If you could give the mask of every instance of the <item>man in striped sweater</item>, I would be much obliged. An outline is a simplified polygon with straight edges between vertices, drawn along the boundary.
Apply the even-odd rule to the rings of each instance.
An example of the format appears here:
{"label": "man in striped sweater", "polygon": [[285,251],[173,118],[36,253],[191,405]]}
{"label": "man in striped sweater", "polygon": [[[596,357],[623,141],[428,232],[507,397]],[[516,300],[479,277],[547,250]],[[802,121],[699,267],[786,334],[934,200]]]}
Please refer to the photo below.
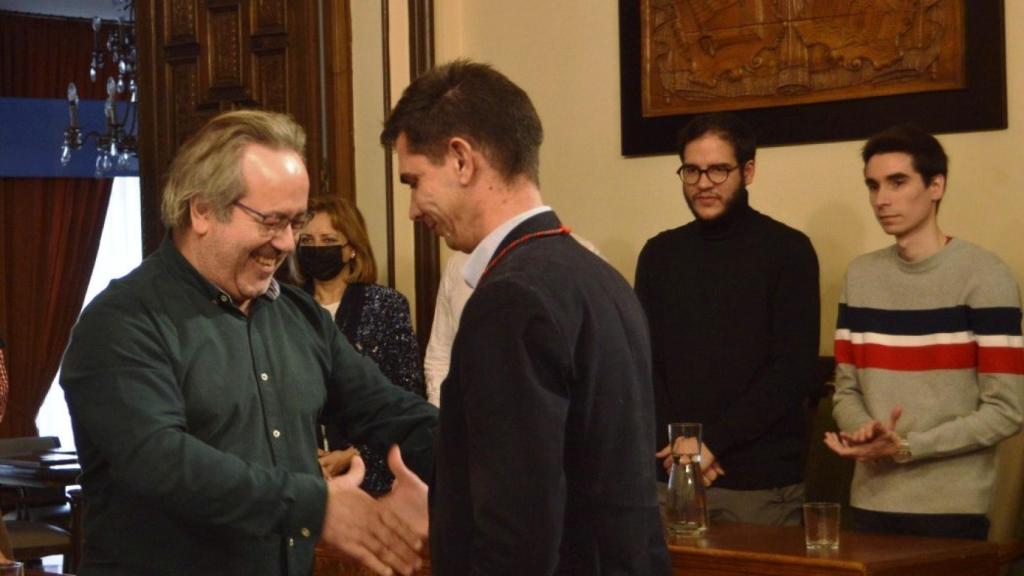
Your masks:
{"label": "man in striped sweater", "polygon": [[946,187],[947,158],[937,139],[914,128],[899,126],[872,136],[863,148],[864,172],[871,206],[883,230],[895,237],[895,245],[858,257],[849,266],[840,302],[835,343],[837,366],[834,416],[842,432],[826,434],[826,444],[838,454],[858,460],[850,492],[854,527],[865,531],[985,539],[989,527],[986,517],[996,473],[996,444],[1020,430],[1024,400],[1024,352],[1021,335],[1021,309],[1018,288],[1012,273],[996,255],[961,239],[946,236],[938,225],[937,212]]}

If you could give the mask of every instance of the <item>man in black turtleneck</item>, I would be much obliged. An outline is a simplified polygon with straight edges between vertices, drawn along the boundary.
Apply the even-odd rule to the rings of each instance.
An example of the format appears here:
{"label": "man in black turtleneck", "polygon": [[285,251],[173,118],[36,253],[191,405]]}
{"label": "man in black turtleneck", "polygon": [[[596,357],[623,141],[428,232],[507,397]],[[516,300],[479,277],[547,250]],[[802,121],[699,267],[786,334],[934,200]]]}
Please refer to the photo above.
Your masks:
{"label": "man in black turtleneck", "polygon": [[686,202],[696,219],[691,223],[659,234],[648,241],[638,259],[635,288],[648,316],[652,345],[659,463],[668,461],[667,424],[671,422],[701,422],[703,426],[702,466],[708,489],[710,520],[783,525],[800,524],[806,435],[804,401],[815,386],[814,375],[819,343],[819,293],[817,257],[807,236],[760,213],[749,206],[747,188],[754,178],[756,141],[752,129],[733,113],[699,115],[679,132],[681,165],[678,171]]}

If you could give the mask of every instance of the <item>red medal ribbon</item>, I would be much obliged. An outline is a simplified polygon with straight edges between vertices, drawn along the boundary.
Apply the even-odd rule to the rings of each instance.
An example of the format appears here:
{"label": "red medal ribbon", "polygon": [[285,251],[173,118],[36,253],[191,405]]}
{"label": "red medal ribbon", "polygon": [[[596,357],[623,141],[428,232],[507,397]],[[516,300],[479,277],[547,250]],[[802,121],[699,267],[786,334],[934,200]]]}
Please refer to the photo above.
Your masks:
{"label": "red medal ribbon", "polygon": [[539,238],[567,234],[571,233],[571,229],[563,225],[557,228],[534,232],[519,238],[511,243],[493,258],[480,277],[481,282],[487,275],[509,252],[527,242]]}

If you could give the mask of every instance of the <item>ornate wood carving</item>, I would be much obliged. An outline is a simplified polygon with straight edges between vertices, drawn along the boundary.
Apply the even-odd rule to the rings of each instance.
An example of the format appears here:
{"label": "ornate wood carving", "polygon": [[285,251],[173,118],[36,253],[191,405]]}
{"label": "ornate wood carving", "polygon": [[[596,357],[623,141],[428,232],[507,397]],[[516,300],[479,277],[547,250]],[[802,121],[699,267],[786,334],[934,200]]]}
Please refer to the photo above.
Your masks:
{"label": "ornate wood carving", "polygon": [[863,0],[859,2],[834,2],[830,0],[793,0],[733,2],[704,0],[642,0],[643,106],[644,117],[697,113],[715,110],[756,108],[962,88],[965,84],[963,0]]}
{"label": "ornate wood carving", "polygon": [[266,109],[284,112],[288,111],[287,88],[286,82],[287,74],[287,64],[285,53],[281,52],[272,52],[256,55],[257,67],[257,97]]}
{"label": "ornate wood carving", "polygon": [[240,6],[210,8],[208,15],[209,24],[208,43],[209,47],[208,51],[211,63],[209,83],[210,87],[244,87],[241,57],[241,11]]}
{"label": "ornate wood carving", "polygon": [[283,30],[287,28],[287,22],[286,18],[287,14],[286,3],[282,0],[257,0],[257,20],[256,29],[259,31],[272,31]]}
{"label": "ornate wood carving", "polygon": [[[327,182],[353,182],[350,78],[334,79],[334,73],[350,74],[348,0],[152,0],[137,3],[138,28],[140,108],[140,173],[142,177],[144,248],[147,254],[157,247],[164,233],[159,218],[160,188],[167,168],[180,144],[217,112],[243,107],[265,108],[290,113],[307,131],[307,164],[311,177],[311,194],[318,194]],[[325,44],[328,84],[321,89],[319,33],[322,3],[325,16]],[[320,95],[325,94],[330,106],[326,124]]]}
{"label": "ornate wood carving", "polygon": [[196,113],[198,107],[197,86],[197,67],[195,62],[185,62],[167,64],[169,69],[167,93],[171,95],[170,102],[170,125],[174,131],[174,137],[173,144],[175,149],[179,146],[200,127],[203,120]]}
{"label": "ornate wood carving", "polygon": [[165,4],[165,19],[169,22],[166,28],[165,43],[171,43],[184,39],[190,42],[195,41],[196,31],[196,0],[171,0]]}

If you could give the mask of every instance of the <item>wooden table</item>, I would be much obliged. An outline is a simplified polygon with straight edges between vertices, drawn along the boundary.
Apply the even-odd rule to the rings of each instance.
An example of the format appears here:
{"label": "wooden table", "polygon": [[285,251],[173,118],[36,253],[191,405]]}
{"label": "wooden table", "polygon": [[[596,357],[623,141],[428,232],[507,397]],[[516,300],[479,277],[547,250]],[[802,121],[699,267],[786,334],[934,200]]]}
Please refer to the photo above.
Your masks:
{"label": "wooden table", "polygon": [[963,540],[941,539],[842,532],[840,550],[833,552],[810,552],[805,549],[802,527],[774,527],[724,523],[714,525],[703,538],[670,537],[668,541],[674,574],[690,576],[764,576],[855,575],[890,576],[996,576],[998,572],[998,547],[993,543]]}
{"label": "wooden table", "polygon": [[[842,532],[840,550],[833,552],[809,552],[804,547],[803,527],[775,527],[725,523],[714,525],[703,538],[668,538],[673,574],[687,576],[820,576],[844,575],[879,576],[998,576],[998,546],[988,542]],[[371,573],[355,562],[325,548],[318,547],[314,576],[363,576]],[[430,574],[429,560],[417,574],[423,576]]]}
{"label": "wooden table", "polygon": [[[316,551],[313,576],[372,576],[376,573],[364,567],[356,561],[343,555],[338,551],[328,548],[321,544],[317,546]],[[421,569],[415,572],[416,576],[431,576],[431,570],[429,556],[429,551],[425,545],[423,553],[423,565]]]}

